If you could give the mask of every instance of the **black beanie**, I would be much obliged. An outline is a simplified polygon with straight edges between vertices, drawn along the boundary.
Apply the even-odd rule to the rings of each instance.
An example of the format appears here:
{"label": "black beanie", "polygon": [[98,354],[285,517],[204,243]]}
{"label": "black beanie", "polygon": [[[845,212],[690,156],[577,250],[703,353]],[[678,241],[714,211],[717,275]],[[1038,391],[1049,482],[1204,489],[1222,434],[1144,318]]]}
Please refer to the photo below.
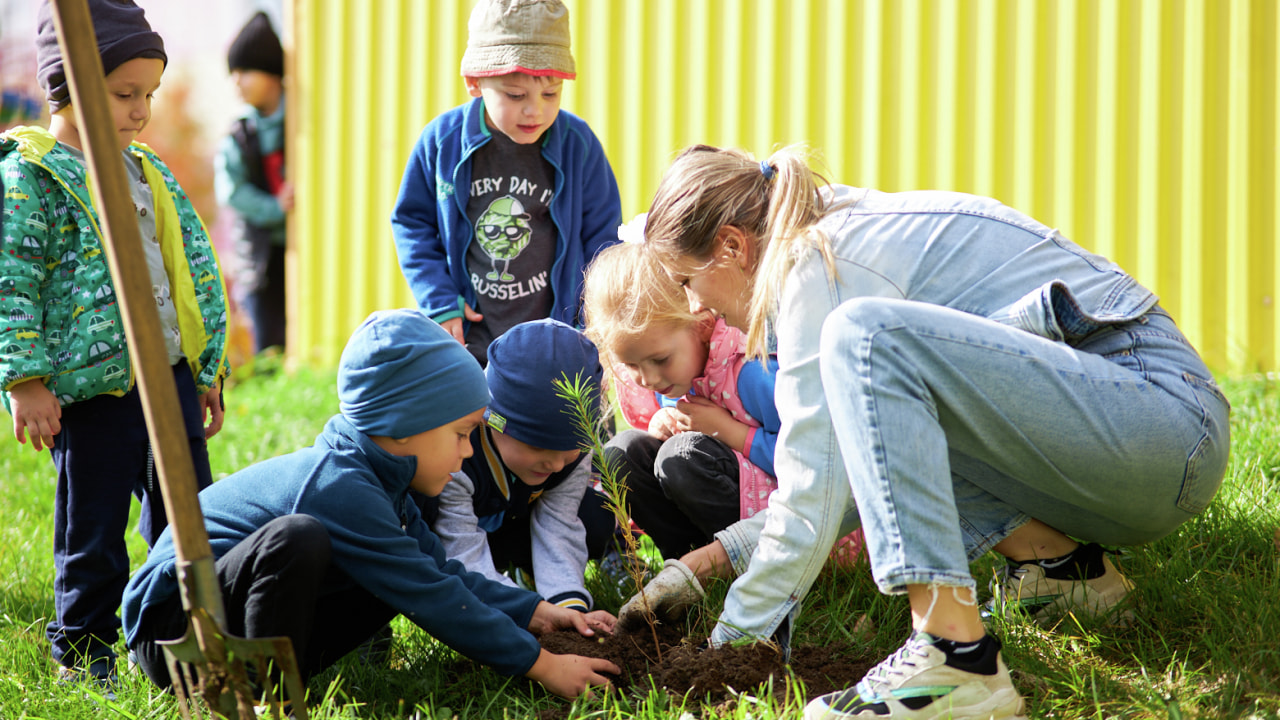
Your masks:
{"label": "black beanie", "polygon": [[228,72],[239,70],[256,70],[283,77],[284,71],[283,66],[284,62],[283,51],[279,38],[274,31],[266,14],[260,11],[253,16],[243,28],[232,43],[228,51]]}
{"label": "black beanie", "polygon": [[[147,22],[144,11],[131,0],[87,0],[105,76],[126,62],[136,58],[157,58],[168,64],[163,41]],[[39,83],[45,91],[51,112],[55,112],[70,104],[71,99],[56,32],[50,0],[43,0],[38,15],[36,50]]]}

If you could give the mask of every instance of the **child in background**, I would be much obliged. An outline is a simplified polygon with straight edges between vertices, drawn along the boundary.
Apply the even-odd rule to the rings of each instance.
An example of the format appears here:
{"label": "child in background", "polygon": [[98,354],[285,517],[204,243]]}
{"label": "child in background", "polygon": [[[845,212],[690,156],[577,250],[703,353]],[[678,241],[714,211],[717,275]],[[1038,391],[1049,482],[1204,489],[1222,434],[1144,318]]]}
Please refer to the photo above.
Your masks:
{"label": "child in background", "polygon": [[[326,668],[401,614],[450,647],[507,675],[526,675],[560,696],[574,697],[607,680],[598,673],[619,671],[610,662],[543,651],[533,634],[572,627],[587,636],[612,630],[614,618],[606,612],[579,613],[548,603],[534,593],[493,582],[446,557],[441,542],[424,521],[408,492],[438,496],[472,451],[469,436],[482,422],[489,395],[480,366],[448,333],[414,309],[375,312],[354,332],[342,354],[337,378],[340,413],[331,419],[313,446],[251,466],[214,484],[199,496],[226,603],[228,632],[247,637],[289,636],[304,680]],[[148,677],[161,688],[171,684],[158,641],[181,637],[188,622],[179,597],[172,535],[166,531],[127,588],[123,614],[127,642]]]}
{"label": "child in background", "polygon": [[485,423],[470,436],[473,453],[439,498],[426,497],[420,507],[451,559],[459,560],[470,570],[507,585],[517,584],[503,571],[510,567],[531,576],[535,589],[552,603],[584,611],[591,609],[594,600],[584,585],[584,570],[589,559],[601,559],[612,546],[616,523],[603,498],[592,486],[592,455],[581,451],[585,439],[580,436],[572,402],[560,397],[555,381],[580,381],[598,399],[602,372],[596,347],[581,332],[563,323],[546,319],[519,324],[492,342],[485,374],[492,397]]}
{"label": "child in background", "polygon": [[[760,532],[762,518],[753,520],[765,508],[776,485],[772,460],[780,424],[773,399],[777,359],[746,360],[743,333],[710,313],[691,313],[683,292],[639,242],[627,242],[604,250],[587,270],[584,298],[587,332],[612,362],[615,395],[625,419],[635,428],[618,433],[605,447],[606,461],[615,463],[627,483],[631,518],[648,533],[666,560],[663,571],[645,587],[649,595],[664,587],[687,601],[697,600],[701,591],[700,579],[731,576],[731,567],[689,567],[682,559],[713,542],[747,548],[742,554],[748,559]],[[832,557],[849,565],[861,551],[860,530],[844,538]],[[621,230],[643,234],[644,215]]]}
{"label": "child in background", "polygon": [[468,45],[460,66],[468,92],[475,99],[436,118],[424,129],[409,158],[391,220],[400,266],[420,308],[448,330],[485,365],[489,343],[511,327],[528,320],[551,318],[579,328],[582,271],[601,249],[615,242],[621,211],[617,184],[600,142],[582,119],[560,109],[563,81],[577,76],[570,46],[569,12],[559,0],[479,0],[470,16]]}
{"label": "child in background", "polygon": [[[38,75],[51,109],[50,128],[18,127],[0,136],[0,170],[5,188],[0,246],[0,310],[8,320],[0,335],[0,379],[19,443],[29,435],[36,451],[49,447],[57,473],[54,520],[55,616],[46,629],[61,679],[90,679],[106,685],[114,679],[119,620],[116,615],[130,567],[125,540],[132,493],[141,499],[139,532],[150,546],[168,522],[154,473],[148,433],[101,233],[101,220],[88,188],[84,139],[73,109],[49,3],[39,8],[37,44]],[[150,29],[143,10],[128,0],[90,0],[89,6],[104,70],[114,133],[127,170],[138,223],[199,485],[211,483],[206,441],[220,430],[224,416],[218,384],[228,371],[225,359],[225,297],[221,274],[204,225],[169,169],[148,147],[132,141],[151,118],[151,102],[167,62],[162,38]]]}
{"label": "child in background", "polygon": [[283,87],[284,57],[281,44],[266,14],[258,11],[242,29],[228,49],[228,69],[246,106],[221,144],[215,161],[215,188],[220,204],[233,210],[237,218],[236,248],[237,261],[233,278],[236,298],[252,321],[255,353],[268,347],[285,345],[285,264],[287,215],[294,203],[293,187],[284,178],[284,103]]}

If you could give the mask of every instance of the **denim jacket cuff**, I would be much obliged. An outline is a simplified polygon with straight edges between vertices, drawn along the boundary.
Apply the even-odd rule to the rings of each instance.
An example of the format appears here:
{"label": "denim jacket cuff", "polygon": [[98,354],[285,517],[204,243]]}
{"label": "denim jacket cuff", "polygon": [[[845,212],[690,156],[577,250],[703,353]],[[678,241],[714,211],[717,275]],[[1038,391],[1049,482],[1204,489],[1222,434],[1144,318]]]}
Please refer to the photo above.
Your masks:
{"label": "denim jacket cuff", "polygon": [[711,647],[715,647],[730,644],[739,639],[745,637],[744,634],[725,625],[718,623],[713,630],[709,639]]}
{"label": "denim jacket cuff", "polygon": [[[792,630],[799,614],[799,605],[797,604],[782,620],[770,639],[776,645],[783,656],[784,663],[790,663],[790,658]],[[748,635],[723,623],[717,623],[710,636],[709,641],[710,647],[717,647],[733,643],[749,636]]]}
{"label": "denim jacket cuff", "polygon": [[762,512],[752,517],[737,522],[716,533],[713,537],[720,541],[727,554],[736,576],[740,576],[745,573],[750,563],[751,558],[758,544],[766,513]]}

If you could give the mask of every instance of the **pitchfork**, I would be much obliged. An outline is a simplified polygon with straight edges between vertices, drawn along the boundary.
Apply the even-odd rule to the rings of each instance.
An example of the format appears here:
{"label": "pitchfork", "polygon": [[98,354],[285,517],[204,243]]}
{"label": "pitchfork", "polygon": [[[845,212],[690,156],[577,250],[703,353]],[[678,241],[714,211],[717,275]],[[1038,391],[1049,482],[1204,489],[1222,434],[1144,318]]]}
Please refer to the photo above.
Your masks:
{"label": "pitchfork", "polygon": [[221,588],[198,500],[194,470],[147,269],[143,247],[109,109],[103,69],[86,0],[52,0],[53,15],[92,183],[95,206],[99,209],[105,249],[122,314],[174,544],[183,606],[188,614],[188,628],[182,639],[162,644],[183,718],[204,717],[196,698],[201,696],[209,709],[225,718],[255,719],[254,700],[246,666],[251,664],[277,718],[285,705],[270,679],[272,666],[281,676],[295,717],[307,720],[303,685],[290,640],[286,637],[259,639],[238,638],[227,634]]}

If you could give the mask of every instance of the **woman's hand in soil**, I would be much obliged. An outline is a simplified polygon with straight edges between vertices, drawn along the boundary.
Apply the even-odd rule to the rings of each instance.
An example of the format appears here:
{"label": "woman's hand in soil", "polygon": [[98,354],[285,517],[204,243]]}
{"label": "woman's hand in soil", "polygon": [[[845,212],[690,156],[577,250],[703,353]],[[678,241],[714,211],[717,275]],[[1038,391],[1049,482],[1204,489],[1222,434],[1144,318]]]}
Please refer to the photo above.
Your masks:
{"label": "woman's hand in soil", "polygon": [[624,631],[641,627],[648,622],[649,612],[659,622],[675,622],[683,618],[688,608],[705,598],[705,592],[693,571],[680,560],[668,559],[660,572],[620,609],[618,625]]}
{"label": "woman's hand in soil", "polygon": [[588,698],[592,697],[591,687],[597,685],[611,685],[610,680],[601,674],[606,672],[615,675],[621,675],[621,670],[613,663],[607,660],[574,655],[559,655],[551,653],[544,649],[535,663],[525,676],[540,683],[549,691],[561,697],[571,700],[584,695]]}

